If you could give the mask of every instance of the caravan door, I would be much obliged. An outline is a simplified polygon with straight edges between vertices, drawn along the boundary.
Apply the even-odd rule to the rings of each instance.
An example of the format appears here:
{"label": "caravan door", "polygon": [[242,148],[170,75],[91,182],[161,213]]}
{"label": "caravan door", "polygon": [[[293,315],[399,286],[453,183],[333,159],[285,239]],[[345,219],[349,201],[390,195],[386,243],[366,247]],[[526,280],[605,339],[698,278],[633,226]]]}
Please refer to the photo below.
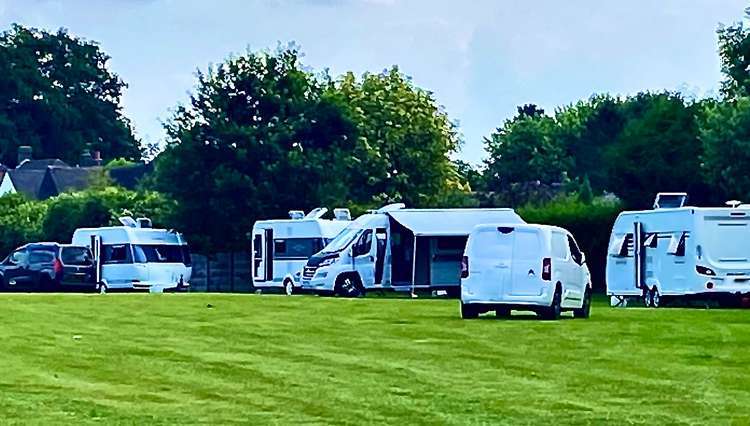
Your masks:
{"label": "caravan door", "polygon": [[268,272],[271,267],[271,259],[272,253],[270,253],[269,246],[272,239],[271,230],[261,229],[262,230],[255,231],[253,237],[253,277],[254,281],[263,282],[268,280],[272,280],[272,276],[268,276]]}

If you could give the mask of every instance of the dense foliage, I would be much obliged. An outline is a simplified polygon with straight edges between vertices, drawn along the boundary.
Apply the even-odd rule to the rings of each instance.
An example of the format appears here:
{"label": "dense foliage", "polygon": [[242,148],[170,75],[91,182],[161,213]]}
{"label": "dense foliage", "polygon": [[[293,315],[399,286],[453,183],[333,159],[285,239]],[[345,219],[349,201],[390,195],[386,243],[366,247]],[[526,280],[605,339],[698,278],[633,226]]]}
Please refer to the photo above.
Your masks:
{"label": "dense foliage", "polygon": [[120,98],[125,84],[106,67],[109,57],[100,50],[97,44],[71,36],[64,29],[54,33],[14,25],[12,29],[0,34],[0,123],[0,162],[13,167],[16,163],[18,146],[30,145],[38,158],[59,158],[76,165],[81,153],[87,147],[101,151],[105,157],[140,158],[139,148],[128,121],[121,113]]}

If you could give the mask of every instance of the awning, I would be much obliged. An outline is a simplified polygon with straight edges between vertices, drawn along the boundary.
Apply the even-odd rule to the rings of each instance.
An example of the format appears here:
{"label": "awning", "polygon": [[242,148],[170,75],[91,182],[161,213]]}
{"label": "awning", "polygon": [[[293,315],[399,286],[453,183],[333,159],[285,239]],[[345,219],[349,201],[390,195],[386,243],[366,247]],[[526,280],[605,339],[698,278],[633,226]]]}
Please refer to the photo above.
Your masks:
{"label": "awning", "polygon": [[476,225],[484,224],[517,223],[526,223],[511,209],[405,209],[387,212],[396,222],[413,232],[415,236],[468,236]]}

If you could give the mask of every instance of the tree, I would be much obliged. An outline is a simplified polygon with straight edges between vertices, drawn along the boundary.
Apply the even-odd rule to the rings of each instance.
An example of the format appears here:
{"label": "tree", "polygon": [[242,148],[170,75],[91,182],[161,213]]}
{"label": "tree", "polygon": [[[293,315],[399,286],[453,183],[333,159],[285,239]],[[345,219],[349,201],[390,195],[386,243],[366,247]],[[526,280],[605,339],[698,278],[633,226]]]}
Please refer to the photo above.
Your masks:
{"label": "tree", "polygon": [[707,107],[700,124],[700,139],[704,150],[702,158],[702,169],[708,183],[720,193],[720,197],[726,200],[731,198],[750,201],[750,176],[748,172],[750,168],[750,98],[742,97],[732,101],[710,103]]}
{"label": "tree", "polygon": [[350,72],[337,81],[333,89],[339,97],[348,117],[356,126],[356,141],[353,151],[343,160],[346,164],[350,190],[348,200],[355,204],[374,207],[390,202],[403,202],[410,206],[433,206],[456,202],[455,198],[468,192],[468,186],[462,181],[450,156],[459,150],[461,142],[456,127],[435,100],[433,94],[415,86],[398,68],[394,67],[380,74],[365,73],[359,80]]}
{"label": "tree", "polygon": [[667,93],[642,93],[627,100],[623,106],[627,119],[615,143],[606,148],[603,158],[609,168],[609,177],[614,193],[622,199],[628,208],[643,208],[650,207],[656,192],[667,191],[685,191],[690,193],[694,201],[701,203],[706,198],[706,189],[701,180],[699,158],[701,154],[696,116],[697,108],[694,104],[687,104],[679,94]]}
{"label": "tree", "polygon": [[519,115],[507,121],[488,138],[484,138],[489,157],[485,162],[487,169],[485,173],[488,190],[501,191],[513,183],[536,181],[546,184],[558,183],[564,180],[571,162],[557,133],[557,124],[553,118],[539,113],[528,115],[519,108]]}
{"label": "tree", "polygon": [[107,158],[121,157],[136,159],[140,157],[138,143],[133,134],[129,121],[122,115],[120,99],[125,83],[107,69],[108,56],[94,43],[71,36],[63,29],[55,33],[14,25],[11,30],[0,34],[0,142],[0,161],[12,167],[16,163],[18,145],[31,145],[37,157],[60,158],[74,164],[78,162],[81,152],[87,147],[100,151]]}
{"label": "tree", "polygon": [[746,96],[750,95],[750,29],[746,28],[741,22],[734,25],[726,26],[720,26],[717,31],[718,39],[718,47],[721,64],[721,69],[724,76],[721,89],[723,96],[729,99]]}
{"label": "tree", "polygon": [[339,169],[341,153],[350,151],[355,138],[355,126],[342,112],[337,94],[329,89],[330,80],[316,77],[302,68],[297,49],[290,47],[273,53],[249,53],[233,58],[198,75],[198,84],[188,106],[180,106],[167,124],[168,143],[164,152],[156,158],[154,180],[155,186],[177,202],[170,223],[187,234],[196,250],[207,252],[247,249],[247,235],[256,219],[284,217],[289,209],[309,209],[344,199],[347,192],[347,175]]}

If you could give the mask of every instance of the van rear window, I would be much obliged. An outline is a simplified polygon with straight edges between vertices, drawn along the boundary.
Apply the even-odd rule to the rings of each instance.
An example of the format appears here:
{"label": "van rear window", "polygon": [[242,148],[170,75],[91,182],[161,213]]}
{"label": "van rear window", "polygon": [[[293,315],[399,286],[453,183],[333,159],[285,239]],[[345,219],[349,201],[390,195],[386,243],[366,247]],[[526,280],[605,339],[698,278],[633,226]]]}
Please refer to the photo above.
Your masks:
{"label": "van rear window", "polygon": [[485,259],[507,259],[512,256],[513,244],[513,234],[503,234],[494,229],[477,232],[472,239],[472,256],[476,258]]}

